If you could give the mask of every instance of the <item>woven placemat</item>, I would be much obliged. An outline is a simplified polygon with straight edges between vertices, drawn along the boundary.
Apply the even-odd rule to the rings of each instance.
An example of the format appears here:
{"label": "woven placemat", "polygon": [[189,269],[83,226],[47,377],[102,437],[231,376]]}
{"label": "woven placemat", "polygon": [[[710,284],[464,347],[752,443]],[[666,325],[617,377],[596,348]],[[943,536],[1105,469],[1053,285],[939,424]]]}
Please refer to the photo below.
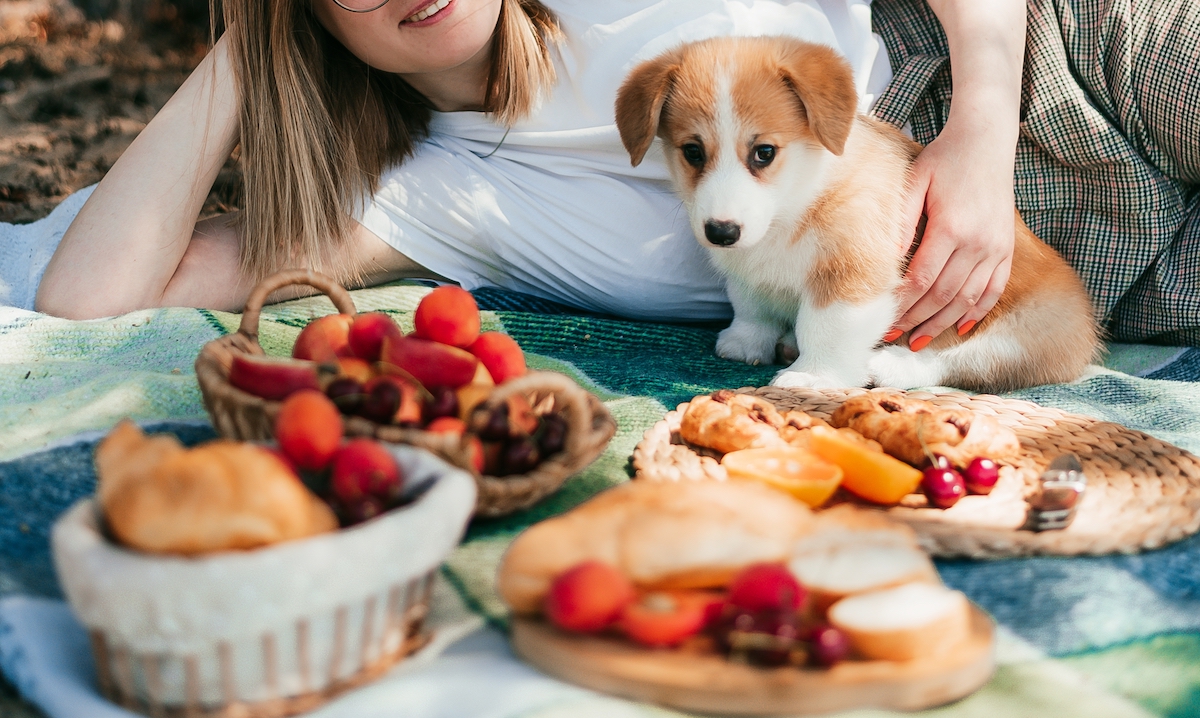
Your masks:
{"label": "woven placemat", "polygon": [[[1016,433],[1022,445],[1022,457],[1001,469],[1001,477],[991,495],[966,497],[950,509],[893,507],[887,513],[915,528],[926,550],[939,557],[997,558],[1039,554],[1056,555],[1104,554],[1156,548],[1196,533],[1200,526],[1200,459],[1181,449],[1127,427],[1022,401],[990,395],[969,396],[961,393],[913,392],[907,396],[993,416]],[[679,425],[686,402],[647,431],[633,453],[633,463],[639,479],[672,481],[727,478],[717,459],[699,454],[679,439]],[[1025,498],[1036,488],[1040,474],[1055,456],[1074,452],[1082,462],[1089,483],[1073,523],[1065,530],[1037,532],[1022,529],[1028,513]],[[799,409],[826,420],[842,402],[866,389],[802,389],[765,387],[737,389],[769,400],[782,411]]]}

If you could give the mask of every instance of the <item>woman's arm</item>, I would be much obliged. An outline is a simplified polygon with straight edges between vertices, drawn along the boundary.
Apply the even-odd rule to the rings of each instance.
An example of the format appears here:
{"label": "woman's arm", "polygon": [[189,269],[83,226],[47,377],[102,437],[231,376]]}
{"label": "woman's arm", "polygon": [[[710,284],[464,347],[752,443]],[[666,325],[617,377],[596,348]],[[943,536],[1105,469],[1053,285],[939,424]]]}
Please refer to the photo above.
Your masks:
{"label": "woman's arm", "polygon": [[[216,231],[222,237],[234,231],[228,224],[210,223],[209,229],[196,227],[196,220],[214,180],[238,139],[239,96],[229,57],[228,41],[222,39],[115,163],[74,220],[48,266],[37,293],[37,310],[74,319],[106,316],[163,304],[168,298],[168,287],[193,237]],[[210,279],[217,283],[229,283],[232,266],[215,266]]]}
{"label": "woman's arm", "polygon": [[1019,119],[1020,88],[1025,41],[1026,11],[1024,0],[927,0],[946,32],[951,58],[953,93],[950,115],[940,135],[926,147],[913,165],[914,178],[909,207],[909,224],[915,228],[922,212],[928,217],[924,237],[909,266],[900,303],[901,316],[894,329],[911,332],[910,347],[917,351],[951,325],[964,334],[994,306],[1008,281],[1013,249],[1013,175]]}

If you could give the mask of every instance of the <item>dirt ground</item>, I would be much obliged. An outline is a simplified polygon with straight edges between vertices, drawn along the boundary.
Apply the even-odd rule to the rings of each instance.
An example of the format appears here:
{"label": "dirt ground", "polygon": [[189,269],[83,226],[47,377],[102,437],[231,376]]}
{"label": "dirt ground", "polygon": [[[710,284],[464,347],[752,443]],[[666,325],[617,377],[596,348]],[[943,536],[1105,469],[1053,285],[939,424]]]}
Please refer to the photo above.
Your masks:
{"label": "dirt ground", "polygon": [[[66,0],[0,0],[0,222],[26,223],[44,216],[72,192],[98,181],[203,57],[208,45],[208,22],[206,16],[191,9],[204,3],[177,4],[164,0],[115,3],[116,12],[105,12],[104,2],[85,0],[79,6],[94,12],[92,18]],[[207,215],[239,206],[240,178],[231,161],[221,173],[204,209]],[[14,688],[0,674],[0,718],[37,718],[42,714],[19,699]]]}
{"label": "dirt ground", "polygon": [[[201,13],[185,11],[168,0],[149,0],[138,5],[137,16],[127,20],[90,18],[66,0],[0,0],[0,221],[26,223],[46,215],[68,194],[98,181],[203,57],[208,45],[208,20]],[[240,179],[232,162],[222,171],[205,208],[206,215],[238,206]]]}

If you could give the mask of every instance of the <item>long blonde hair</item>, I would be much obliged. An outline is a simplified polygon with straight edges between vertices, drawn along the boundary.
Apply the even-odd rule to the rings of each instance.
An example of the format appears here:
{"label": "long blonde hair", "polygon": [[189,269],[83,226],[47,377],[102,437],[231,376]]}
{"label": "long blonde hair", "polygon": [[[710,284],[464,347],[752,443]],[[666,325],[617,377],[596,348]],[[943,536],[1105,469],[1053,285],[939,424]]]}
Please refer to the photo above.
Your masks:
{"label": "long blonde hair", "polygon": [[[382,171],[408,157],[427,130],[433,106],[399,76],[371,69],[337,41],[318,21],[307,0],[213,0],[213,20],[220,18],[229,30],[233,62],[241,91],[241,162],[244,204],[241,222],[241,262],[244,270],[255,279],[285,266],[312,266],[348,282],[358,281],[361,268],[350,265],[343,249],[355,222],[350,218],[375,191]],[[504,0],[493,40],[484,109],[506,127],[527,115],[556,78],[550,48],[562,37],[555,16],[538,0]]]}

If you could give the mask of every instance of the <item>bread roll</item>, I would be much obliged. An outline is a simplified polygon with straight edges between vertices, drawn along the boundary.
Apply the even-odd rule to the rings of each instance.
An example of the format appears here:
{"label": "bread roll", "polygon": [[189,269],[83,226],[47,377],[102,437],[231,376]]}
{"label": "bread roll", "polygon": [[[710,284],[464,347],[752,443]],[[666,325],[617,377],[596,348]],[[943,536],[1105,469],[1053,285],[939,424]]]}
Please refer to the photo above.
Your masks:
{"label": "bread roll", "polygon": [[817,515],[810,532],[798,539],[794,545],[789,567],[798,580],[809,589],[812,610],[819,615],[835,602],[847,596],[913,582],[940,583],[936,569],[927,555],[921,550],[911,529],[888,518],[882,512],[859,509],[849,505],[840,505]]}
{"label": "bread roll", "polygon": [[119,423],[97,448],[98,499],[111,532],[122,544],[145,551],[191,555],[230,549],[249,549],[337,529],[337,520],[327,505],[310,492],[278,457],[257,445],[219,440],[188,450],[170,437],[146,437],[137,426],[127,420]]}
{"label": "bread roll", "polygon": [[848,399],[831,415],[830,422],[834,427],[848,427],[868,438],[879,442],[887,453],[918,468],[929,464],[927,452],[944,456],[955,466],[963,469],[975,458],[981,456],[1000,461],[1015,458],[1020,452],[1020,442],[1011,430],[1000,425],[993,417],[958,408],[938,407],[929,402],[887,392],[871,392]]}
{"label": "bread roll", "polygon": [[970,617],[969,603],[963,594],[940,585],[927,583],[910,583],[894,588],[851,596],[833,604],[828,613],[830,623],[844,632],[855,650],[867,659],[902,661],[939,655],[962,643],[968,637]]}
{"label": "bread roll", "polygon": [[541,522],[521,533],[509,548],[500,567],[496,588],[515,613],[537,613],[554,577],[584,560],[599,560],[611,564],[640,586],[648,588],[705,588],[725,585],[739,569],[754,562],[785,561],[796,538],[808,529],[813,517],[807,507],[781,492],[753,482],[725,482],[704,480],[685,484],[635,481],[610,489],[564,515]]}

